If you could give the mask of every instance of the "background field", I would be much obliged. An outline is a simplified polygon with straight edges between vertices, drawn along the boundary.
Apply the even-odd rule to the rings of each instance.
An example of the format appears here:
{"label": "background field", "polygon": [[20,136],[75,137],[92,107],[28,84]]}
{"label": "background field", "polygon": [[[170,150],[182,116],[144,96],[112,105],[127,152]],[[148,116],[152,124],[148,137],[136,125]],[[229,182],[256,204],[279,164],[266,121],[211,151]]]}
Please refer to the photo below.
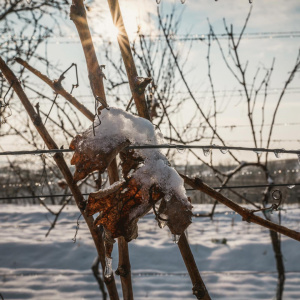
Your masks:
{"label": "background field", "polygon": [[[44,208],[38,206],[2,205],[0,215],[0,292],[5,299],[100,299],[101,295],[90,268],[96,255],[94,247],[85,224],[81,221],[76,244],[72,240],[75,233],[76,223],[79,213],[75,206],[68,206],[61,216],[57,226],[46,239],[44,234],[48,231],[50,215],[46,213]],[[242,221],[240,216],[219,205],[213,222],[206,218],[194,218],[193,223],[188,230],[188,238],[198,266],[208,289],[213,299],[272,299],[275,294],[277,278],[273,253],[271,246],[268,230]],[[139,222],[139,238],[129,243],[135,299],[195,299],[191,292],[192,287],[177,246],[172,242],[172,238],[167,228],[159,229],[153,215],[149,214]],[[286,274],[286,280],[283,299],[299,299],[300,291],[300,265],[299,261],[300,243],[281,236]],[[282,224],[298,231],[300,230],[300,208],[298,204],[284,206],[281,212]],[[208,212],[211,206],[207,205],[195,205],[194,212]],[[120,279],[116,276],[119,292],[121,293]],[[112,255],[117,258],[117,244]],[[275,222],[278,213],[273,213]],[[114,270],[118,262],[114,259]],[[55,210],[60,206],[51,206]]]}

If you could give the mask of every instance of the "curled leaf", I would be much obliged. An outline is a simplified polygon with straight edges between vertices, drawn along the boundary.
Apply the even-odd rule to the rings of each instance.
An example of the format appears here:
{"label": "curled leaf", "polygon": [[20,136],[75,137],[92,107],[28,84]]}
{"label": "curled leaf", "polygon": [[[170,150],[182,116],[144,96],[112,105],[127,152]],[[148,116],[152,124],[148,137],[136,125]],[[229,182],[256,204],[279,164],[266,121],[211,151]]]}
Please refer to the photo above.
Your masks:
{"label": "curled leaf", "polygon": [[143,158],[142,158],[136,154],[136,152],[132,149],[129,150],[125,149],[124,150],[120,152],[121,165],[123,177],[126,178],[127,178],[130,173],[130,171],[135,171],[139,165],[143,162]]}
{"label": "curled leaf", "polygon": [[111,233],[112,238],[123,236],[127,242],[137,237],[137,223],[140,217],[146,214],[152,207],[152,203],[150,203],[149,199],[154,202],[158,201],[164,195],[156,188],[151,189],[151,196],[150,198],[147,191],[143,190],[142,186],[136,182],[135,178],[130,178],[129,180],[115,183],[110,188],[93,193],[90,194],[85,212],[89,215],[93,215],[96,213],[100,213],[93,224],[98,225],[103,225],[105,229]]}
{"label": "curled leaf", "polygon": [[[86,211],[90,215],[100,213],[95,221],[95,225],[103,225],[106,235],[110,237],[109,240],[122,236],[128,241],[137,237],[137,225],[138,219],[147,213],[157,201],[164,197],[160,206],[160,214],[166,216],[166,223],[173,234],[181,235],[191,222],[191,205],[187,199],[183,181],[174,168],[171,167],[167,159],[159,149],[150,149],[144,148],[129,150],[125,147],[130,145],[159,144],[164,142],[162,136],[149,121],[131,114],[120,109],[111,107],[102,111],[95,119],[95,123],[81,135],[76,136],[71,143],[70,148],[76,150],[70,163],[76,166],[74,177],[75,182],[85,178],[89,174],[95,171],[103,173],[115,157],[120,153],[122,171],[124,180],[116,183],[109,188],[90,194]],[[112,243],[107,241],[107,255],[110,255]]]}
{"label": "curled leaf", "polygon": [[162,199],[158,212],[161,215],[167,216],[167,224],[172,234],[177,235],[182,235],[187,228],[192,222],[192,214],[191,210],[192,206],[189,201],[182,201],[181,199],[177,199],[175,195],[169,200]]}
{"label": "curled leaf", "polygon": [[74,175],[74,181],[77,182],[85,178],[89,174],[95,171],[99,171],[102,174],[105,170],[120,151],[129,145],[129,141],[122,141],[117,144],[114,148],[110,148],[108,152],[103,151],[102,149],[95,146],[97,142],[96,138],[92,139],[86,135],[77,135],[72,141],[70,145],[70,149],[75,150],[75,152],[71,160],[71,164],[76,167]]}

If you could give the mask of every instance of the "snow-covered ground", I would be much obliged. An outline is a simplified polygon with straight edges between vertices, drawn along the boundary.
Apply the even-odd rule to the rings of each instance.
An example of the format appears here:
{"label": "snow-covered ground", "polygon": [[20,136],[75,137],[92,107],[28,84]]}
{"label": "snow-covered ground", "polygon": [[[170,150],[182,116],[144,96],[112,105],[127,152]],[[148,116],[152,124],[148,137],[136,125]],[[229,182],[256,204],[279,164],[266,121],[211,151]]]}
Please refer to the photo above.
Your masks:
{"label": "snow-covered ground", "polygon": [[[76,222],[79,213],[76,207],[68,206],[62,214],[56,227],[46,239],[45,234],[49,227],[49,222],[53,217],[46,213],[44,208],[37,206],[0,205],[0,292],[4,299],[101,299],[100,291],[90,269],[96,254],[92,240],[85,224],[81,221],[76,244],[72,240],[75,232]],[[272,299],[275,294],[277,277],[274,256],[271,246],[268,230],[253,224],[242,222],[239,216],[228,211],[226,207],[219,205],[216,210],[223,213],[216,214],[213,223],[208,219],[194,218],[194,223],[188,228],[188,238],[199,269],[212,299]],[[130,253],[132,269],[132,276],[135,299],[195,299],[191,293],[192,286],[177,246],[173,242],[167,228],[159,229],[152,215],[148,215],[139,222],[139,238],[130,243]],[[284,260],[287,273],[285,286],[284,299],[300,299],[300,243],[282,236]],[[282,224],[300,232],[300,208],[295,205],[286,206],[287,210],[282,212]],[[194,211],[199,212],[210,211],[210,205],[195,205]],[[113,265],[115,270],[117,265],[117,249],[113,251]],[[120,279],[116,276],[119,291],[121,296]],[[226,243],[220,243],[226,238]]]}

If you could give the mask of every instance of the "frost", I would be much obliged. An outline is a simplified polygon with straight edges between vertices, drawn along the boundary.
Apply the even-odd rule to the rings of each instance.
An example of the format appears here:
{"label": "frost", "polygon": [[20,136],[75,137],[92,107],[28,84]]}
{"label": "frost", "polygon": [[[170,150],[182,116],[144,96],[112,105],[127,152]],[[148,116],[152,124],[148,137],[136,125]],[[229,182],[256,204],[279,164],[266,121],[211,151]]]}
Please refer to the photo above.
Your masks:
{"label": "frost", "polygon": [[105,267],[104,276],[105,278],[109,278],[111,277],[113,273],[112,266],[112,258],[106,257],[105,260]]}
{"label": "frost", "polygon": [[177,244],[179,240],[180,236],[175,234],[173,234],[173,243]]}

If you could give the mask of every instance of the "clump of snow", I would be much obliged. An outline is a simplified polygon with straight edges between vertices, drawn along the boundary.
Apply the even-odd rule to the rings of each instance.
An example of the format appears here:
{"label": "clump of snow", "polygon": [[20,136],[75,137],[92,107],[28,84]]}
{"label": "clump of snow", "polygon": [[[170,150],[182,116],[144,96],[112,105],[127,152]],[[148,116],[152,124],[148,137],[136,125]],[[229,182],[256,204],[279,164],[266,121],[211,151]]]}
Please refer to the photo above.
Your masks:
{"label": "clump of snow", "polygon": [[[161,134],[157,131],[151,122],[143,118],[131,114],[118,108],[109,107],[111,108],[102,110],[101,115],[96,116],[94,123],[83,135],[88,141],[91,148],[96,151],[101,151],[107,153],[125,141],[129,141],[131,145],[140,145],[151,144],[156,145],[165,143]],[[170,197],[174,195],[183,201],[187,201],[183,180],[175,170],[174,168],[170,167],[167,158],[163,155],[159,149],[135,149],[135,154],[143,158],[144,164],[134,172],[132,176],[143,185],[144,189],[147,190],[155,183],[160,187],[162,192]]]}
{"label": "clump of snow", "polygon": [[180,199],[184,200],[186,197],[183,180],[175,170],[175,169],[167,165],[167,161],[166,158],[153,159],[153,157],[149,156],[145,158],[144,165],[134,172],[134,177],[142,184],[145,189],[149,189],[153,184],[157,184],[161,188],[162,192],[166,195],[165,199],[170,200],[172,195],[176,195]]}
{"label": "clump of snow", "polygon": [[154,127],[152,123],[142,118],[136,116],[117,108],[110,107],[101,111],[101,115],[95,117],[94,126],[90,126],[88,130],[84,133],[84,137],[88,137],[92,148],[96,150],[100,150],[108,153],[112,148],[116,148],[116,146],[128,140],[133,144],[137,145],[146,144],[156,144],[161,142],[161,138],[156,135]]}

